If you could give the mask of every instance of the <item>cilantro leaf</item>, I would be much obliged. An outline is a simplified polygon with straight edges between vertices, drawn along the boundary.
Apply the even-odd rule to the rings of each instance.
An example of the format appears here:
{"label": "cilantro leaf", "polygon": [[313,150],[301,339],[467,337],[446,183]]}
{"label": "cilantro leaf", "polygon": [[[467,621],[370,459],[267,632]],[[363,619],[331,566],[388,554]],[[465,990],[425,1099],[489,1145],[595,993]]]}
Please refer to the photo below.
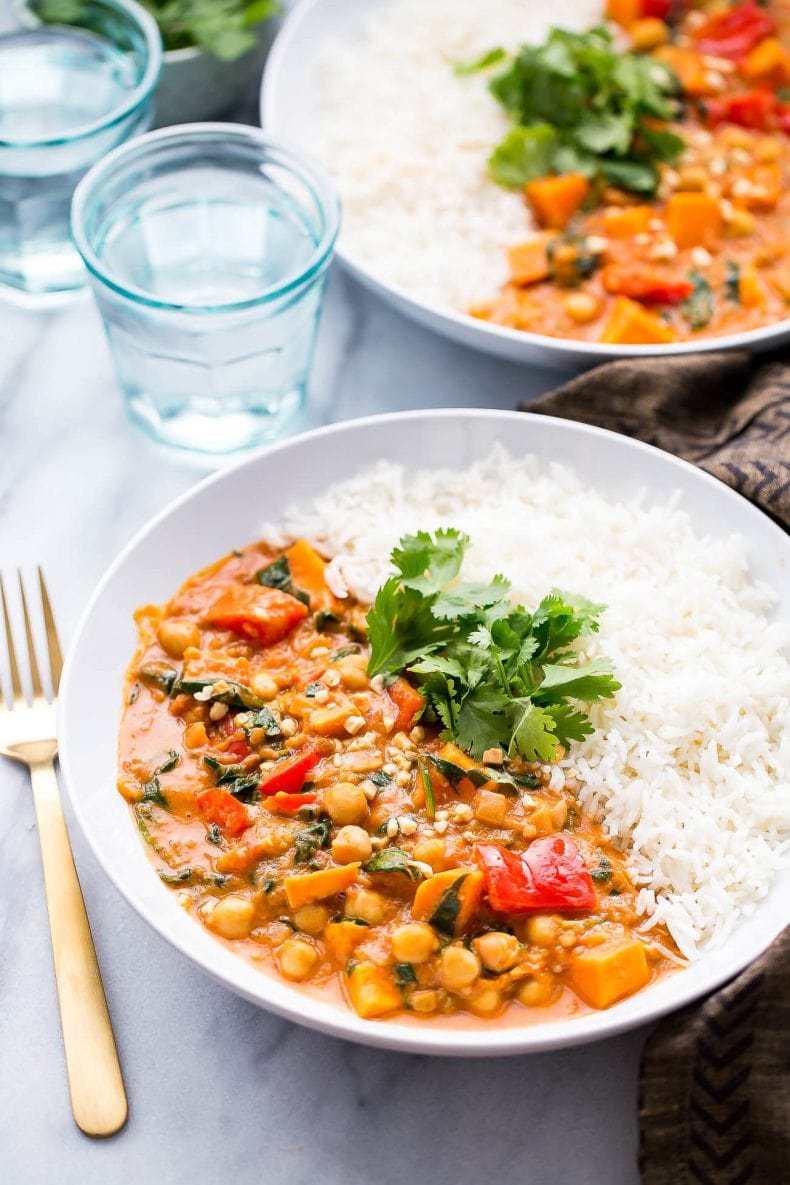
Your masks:
{"label": "cilantro leaf", "polygon": [[529,697],[512,700],[509,709],[509,718],[512,731],[508,752],[511,757],[522,755],[532,759],[537,758],[544,761],[553,761],[558,740],[555,731],[555,722],[549,711],[534,704]]}
{"label": "cilantro leaf", "polygon": [[458,76],[464,76],[478,72],[487,68],[503,60],[506,56],[505,50],[499,46],[484,53],[475,59],[464,61],[458,61],[453,65],[454,73]]}

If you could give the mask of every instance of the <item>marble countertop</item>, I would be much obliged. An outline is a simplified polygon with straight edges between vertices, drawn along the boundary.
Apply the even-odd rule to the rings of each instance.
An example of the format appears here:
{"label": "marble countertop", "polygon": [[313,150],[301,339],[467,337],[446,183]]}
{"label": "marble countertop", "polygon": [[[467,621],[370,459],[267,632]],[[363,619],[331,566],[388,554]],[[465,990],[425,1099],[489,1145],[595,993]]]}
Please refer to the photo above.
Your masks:
{"label": "marble countertop", "polygon": [[[637,1073],[644,1031],[567,1052],[499,1060],[442,1060],[370,1050],[318,1035],[267,1014],[210,981],[146,927],[116,892],[95,862],[75,825],[72,838],[115,1026],[130,1099],[129,1125],[110,1141],[92,1142],[75,1129],[69,1108],[33,808],[26,775],[4,762],[0,766],[0,847],[4,890],[0,898],[0,1161],[3,1179],[18,1185],[101,1181],[106,1185],[152,1180],[167,1185],[220,1175],[239,1184],[312,1185],[317,1180],[346,1185],[393,1185],[428,1177],[438,1185],[464,1185],[486,1179],[501,1185],[563,1182],[572,1185],[637,1185]],[[0,304],[0,562],[7,578],[15,565],[45,564],[63,636],[68,640],[87,595],[111,558],[145,520],[202,475],[191,463],[152,444],[126,421],[96,312],[86,296],[59,310],[35,313]],[[306,426],[398,407],[486,405],[509,408],[555,384],[558,375],[493,360],[434,336],[401,317],[335,269],[322,322]]]}

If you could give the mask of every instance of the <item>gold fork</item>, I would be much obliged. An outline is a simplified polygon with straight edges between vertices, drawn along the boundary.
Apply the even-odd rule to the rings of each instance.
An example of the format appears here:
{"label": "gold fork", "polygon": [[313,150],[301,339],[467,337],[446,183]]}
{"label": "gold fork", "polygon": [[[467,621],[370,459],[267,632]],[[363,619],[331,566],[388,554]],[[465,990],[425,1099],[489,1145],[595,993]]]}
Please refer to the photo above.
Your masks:
{"label": "gold fork", "polygon": [[30,706],[23,692],[2,577],[0,588],[11,682],[11,698],[0,689],[0,753],[29,767],[37,819],[66,1062],[72,1109],[76,1123],[89,1136],[109,1136],[122,1128],[127,1116],[127,1101],[112,1028],[90,928],[63,815],[54,766],[57,749],[55,703],[62,666],[62,658],[52,610],[41,568],[38,574],[53,693],[48,700],[42,685],[21,571],[19,581],[33,699]]}

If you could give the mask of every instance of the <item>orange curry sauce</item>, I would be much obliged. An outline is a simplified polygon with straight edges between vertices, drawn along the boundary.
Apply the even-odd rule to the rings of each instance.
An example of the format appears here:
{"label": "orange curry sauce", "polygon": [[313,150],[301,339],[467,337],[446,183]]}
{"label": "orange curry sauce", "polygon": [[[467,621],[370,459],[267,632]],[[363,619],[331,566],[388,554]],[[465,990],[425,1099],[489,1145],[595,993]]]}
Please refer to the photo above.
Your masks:
{"label": "orange curry sauce", "polygon": [[[787,251],[790,208],[790,53],[783,43],[784,7],[771,3],[754,18],[755,35],[740,44],[716,35],[716,22],[745,5],[711,0],[691,5],[681,0],[609,0],[608,15],[624,28],[634,50],[648,52],[674,70],[683,93],[683,117],[668,127],[686,142],[680,160],[660,167],[661,179],[654,201],[609,186],[600,191],[579,173],[545,177],[527,185],[525,200],[541,230],[509,251],[510,280],[493,300],[469,309],[472,315],[501,325],[561,338],[619,344],[663,344],[752,330],[787,319],[790,312],[790,258]],[[642,14],[665,9],[677,16],[673,24]],[[716,56],[710,49],[720,43],[730,56]]]}
{"label": "orange curry sauce", "polygon": [[[239,954],[315,994],[341,996],[364,1018],[406,1017],[443,1024],[523,1023],[607,1007],[673,968],[671,939],[661,927],[640,936],[633,888],[620,854],[578,807],[576,771],[556,766],[509,765],[501,753],[487,753],[488,770],[439,738],[437,726],[416,720],[423,698],[402,679],[386,688],[381,677],[368,679],[364,608],[350,600],[337,601],[324,582],[324,560],[301,540],[282,554],[255,543],[192,576],[168,605],[138,611],[140,646],[129,672],[120,738],[120,786],[163,882],[173,887],[185,909]],[[575,849],[591,873],[595,904],[589,910],[508,915],[491,910],[476,859],[476,845],[493,842],[518,854],[549,836]],[[429,759],[438,754],[461,774],[454,786]],[[509,786],[488,779],[509,769],[520,779]],[[435,803],[426,802],[425,770]]]}

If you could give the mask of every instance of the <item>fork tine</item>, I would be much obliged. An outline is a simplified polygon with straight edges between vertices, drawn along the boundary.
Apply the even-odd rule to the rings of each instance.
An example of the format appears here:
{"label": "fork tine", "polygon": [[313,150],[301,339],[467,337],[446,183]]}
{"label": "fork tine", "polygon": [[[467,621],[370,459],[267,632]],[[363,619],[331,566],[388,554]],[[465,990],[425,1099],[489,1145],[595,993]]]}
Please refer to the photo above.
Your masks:
{"label": "fork tine", "polygon": [[48,646],[53,694],[57,695],[63,663],[62,654],[51,604],[42,569],[39,565],[38,570],[39,583]]}
{"label": "fork tine", "polygon": [[43,696],[43,689],[36,657],[28,608],[24,589],[24,585],[21,571],[18,572],[20,595],[23,612],[24,624],[28,651],[32,690],[34,698]]}
{"label": "fork tine", "polygon": [[0,574],[0,598],[2,605],[8,655],[12,686],[13,700],[15,704],[23,702],[23,694],[11,628],[2,576]]}

